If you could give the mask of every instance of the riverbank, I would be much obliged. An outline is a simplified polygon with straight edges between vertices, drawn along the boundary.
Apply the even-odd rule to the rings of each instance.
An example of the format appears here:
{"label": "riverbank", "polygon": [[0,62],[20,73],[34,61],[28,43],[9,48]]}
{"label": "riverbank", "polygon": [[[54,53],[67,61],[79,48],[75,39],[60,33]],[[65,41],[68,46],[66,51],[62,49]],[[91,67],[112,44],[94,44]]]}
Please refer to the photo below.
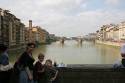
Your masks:
{"label": "riverbank", "polygon": [[95,43],[100,44],[111,46],[120,47],[125,43],[122,42],[116,42],[106,41],[102,41],[96,40]]}

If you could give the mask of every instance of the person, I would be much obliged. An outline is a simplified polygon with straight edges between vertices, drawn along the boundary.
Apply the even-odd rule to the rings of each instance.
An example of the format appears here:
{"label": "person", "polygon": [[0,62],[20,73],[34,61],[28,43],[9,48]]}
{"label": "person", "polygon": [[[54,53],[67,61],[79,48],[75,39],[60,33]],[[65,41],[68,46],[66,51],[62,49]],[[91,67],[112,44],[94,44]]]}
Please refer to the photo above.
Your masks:
{"label": "person", "polygon": [[65,67],[65,65],[62,61],[58,66],[59,67]]}
{"label": "person", "polygon": [[20,57],[18,61],[19,61],[19,66],[20,64],[21,68],[19,75],[19,83],[33,83],[33,64],[35,60],[34,59],[32,55],[33,49],[35,48],[35,44],[33,43],[28,43],[26,49],[26,50]]}
{"label": "person", "polygon": [[58,70],[57,70],[53,67],[52,62],[49,58],[47,61],[46,59],[45,66],[45,75],[46,79],[45,83],[54,83],[54,82],[56,79],[58,74]]}
{"label": "person", "polygon": [[57,61],[55,61],[53,66],[56,67],[58,66],[56,62]]}
{"label": "person", "polygon": [[0,46],[0,64],[4,65],[8,65],[9,63],[8,52],[7,54],[8,49],[7,46],[3,45],[2,43]]}
{"label": "person", "polygon": [[115,63],[113,66],[113,68],[125,68],[125,43],[122,47],[121,45],[121,55],[122,59],[116,62]]}
{"label": "person", "polygon": [[40,53],[38,56],[38,61],[35,63],[34,68],[33,75],[34,73],[34,82],[37,83],[44,83],[45,82],[44,75],[44,67],[43,63],[44,59],[44,54]]}
{"label": "person", "polygon": [[7,51],[8,53],[8,47],[3,44],[0,44],[0,76],[1,74],[0,79],[0,83],[9,83],[10,79],[11,72],[10,71],[12,68],[13,67],[9,65],[9,59]]}

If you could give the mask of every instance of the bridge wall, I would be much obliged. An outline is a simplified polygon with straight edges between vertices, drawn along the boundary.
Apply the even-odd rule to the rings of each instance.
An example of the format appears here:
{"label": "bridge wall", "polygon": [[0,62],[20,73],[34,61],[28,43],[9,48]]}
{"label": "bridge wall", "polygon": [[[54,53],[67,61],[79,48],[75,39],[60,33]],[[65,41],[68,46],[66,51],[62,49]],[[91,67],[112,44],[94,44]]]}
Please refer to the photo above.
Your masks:
{"label": "bridge wall", "polygon": [[89,69],[73,68],[62,68],[61,70],[60,68],[60,73],[59,75],[60,79],[60,83],[70,83],[68,82],[73,83],[125,83],[125,69],[114,69],[110,68],[100,69],[96,68],[98,69],[91,69],[93,68]]}
{"label": "bridge wall", "polygon": [[[125,69],[121,69],[105,68],[58,68],[59,72],[59,73],[58,77],[56,81],[58,81],[55,83],[125,83]],[[19,76],[11,74],[10,77],[11,75],[10,83],[17,83],[18,77]],[[0,73],[0,78],[4,77],[5,74]],[[9,80],[8,78],[7,80]]]}

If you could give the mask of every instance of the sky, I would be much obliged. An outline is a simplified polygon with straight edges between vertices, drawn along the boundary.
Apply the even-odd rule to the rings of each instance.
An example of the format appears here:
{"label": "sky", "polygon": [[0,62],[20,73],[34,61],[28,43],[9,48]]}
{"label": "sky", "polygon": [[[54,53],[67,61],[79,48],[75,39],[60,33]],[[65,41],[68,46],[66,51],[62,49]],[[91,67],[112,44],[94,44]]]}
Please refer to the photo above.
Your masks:
{"label": "sky", "polygon": [[78,36],[83,36],[89,34],[87,33],[91,33],[95,32],[100,29],[101,26],[107,24],[113,23],[117,24],[123,21],[125,21],[125,0],[0,0],[0,8],[8,10],[18,18],[20,18],[23,23],[27,26],[28,26],[28,21],[31,20],[33,21],[33,25],[36,26],[40,26],[44,29],[46,29],[49,33],[54,34],[58,36],[65,36],[69,37]]}

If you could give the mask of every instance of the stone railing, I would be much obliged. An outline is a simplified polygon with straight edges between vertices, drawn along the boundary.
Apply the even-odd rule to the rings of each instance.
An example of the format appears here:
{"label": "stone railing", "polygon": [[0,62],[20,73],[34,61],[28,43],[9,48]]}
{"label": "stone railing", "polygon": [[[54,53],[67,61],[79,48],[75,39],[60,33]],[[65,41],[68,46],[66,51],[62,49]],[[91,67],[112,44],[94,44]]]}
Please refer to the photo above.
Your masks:
{"label": "stone railing", "polygon": [[[102,66],[101,67],[97,66],[91,66],[93,67],[87,66],[89,67],[68,67],[56,68],[60,71],[59,72],[57,79],[55,83],[125,83],[125,69],[113,69],[112,67]],[[17,75],[15,78],[12,74],[11,79],[11,83],[16,83],[18,82],[14,82],[12,81],[17,80]],[[5,75],[0,74],[0,77],[2,77]]]}
{"label": "stone railing", "polygon": [[65,68],[59,68],[60,73],[59,74],[59,83],[125,83],[125,69],[113,69],[111,66],[107,65],[109,66],[105,65],[99,66],[94,65],[96,66],[92,65],[94,66],[77,67]]}

